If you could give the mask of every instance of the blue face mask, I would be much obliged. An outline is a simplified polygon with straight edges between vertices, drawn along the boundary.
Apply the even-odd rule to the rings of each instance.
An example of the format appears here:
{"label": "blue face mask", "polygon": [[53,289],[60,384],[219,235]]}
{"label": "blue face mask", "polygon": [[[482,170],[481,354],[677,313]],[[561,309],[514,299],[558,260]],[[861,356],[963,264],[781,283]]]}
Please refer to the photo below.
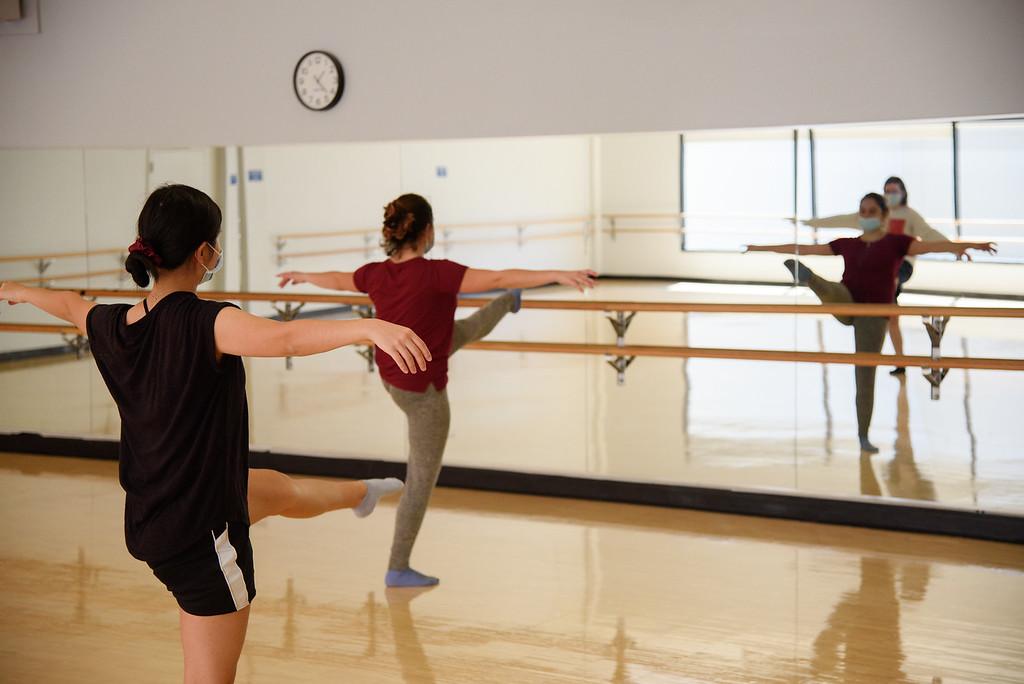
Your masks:
{"label": "blue face mask", "polygon": [[880,227],[881,223],[880,219],[876,218],[871,218],[859,217],[859,225],[863,232],[869,232],[877,229]]}
{"label": "blue face mask", "polygon": [[889,193],[885,195],[886,204],[891,208],[900,207],[903,203],[903,197],[902,193]]}
{"label": "blue face mask", "polygon": [[220,271],[223,266],[223,252],[218,250],[212,243],[208,243],[217,254],[218,258],[216,263],[212,269],[206,269],[205,264],[203,267],[206,272],[200,282],[202,284],[210,281],[216,273]]}

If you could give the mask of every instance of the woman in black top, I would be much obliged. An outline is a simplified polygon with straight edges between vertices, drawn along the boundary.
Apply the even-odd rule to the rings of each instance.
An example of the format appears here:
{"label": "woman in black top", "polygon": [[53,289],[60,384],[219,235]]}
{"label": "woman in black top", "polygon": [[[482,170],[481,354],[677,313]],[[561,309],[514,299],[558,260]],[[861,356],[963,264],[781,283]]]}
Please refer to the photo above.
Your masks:
{"label": "woman in black top", "polygon": [[179,604],[186,681],[232,682],[246,631],[249,603],[255,595],[249,525],[269,515],[307,517],[349,506],[360,516],[370,513],[381,495],[400,489],[401,483],[393,480],[338,483],[296,480],[274,471],[248,469],[248,417],[242,356],[297,356],[320,353],[368,338],[392,357],[406,373],[425,369],[430,356],[426,345],[409,329],[379,320],[278,322],[247,314],[229,303],[199,300],[195,289],[220,268],[220,210],[209,196],[189,186],[171,185],[154,190],[140,213],[137,241],[130,247],[126,267],[141,288],[154,276],[156,285],[140,304],[95,305],[75,294],[2,283],[0,301],[30,303],[86,332],[96,364],[118,407],[122,421],[119,463],[120,481],[125,493],[125,543],[133,556],[148,563]]}

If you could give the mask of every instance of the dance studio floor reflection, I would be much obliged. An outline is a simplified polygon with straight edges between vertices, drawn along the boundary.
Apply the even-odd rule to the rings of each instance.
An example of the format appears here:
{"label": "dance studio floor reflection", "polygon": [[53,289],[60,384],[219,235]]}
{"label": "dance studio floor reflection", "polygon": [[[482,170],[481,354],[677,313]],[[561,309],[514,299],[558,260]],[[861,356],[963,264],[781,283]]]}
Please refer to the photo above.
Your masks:
{"label": "dance studio floor reflection", "polygon": [[[636,359],[620,387],[603,358],[465,350],[451,360],[452,431],[445,462],[458,465],[736,488],[761,488],[837,497],[881,496],[998,512],[1024,513],[1024,420],[1024,373],[951,370],[937,402],[930,399],[928,383],[915,368],[898,380],[880,368],[871,436],[882,452],[874,457],[862,456],[856,440],[853,375],[851,366],[712,360]],[[405,456],[404,418],[354,350],[341,350],[321,357],[296,359],[290,372],[282,360],[252,360],[248,364],[253,444],[282,452],[365,457],[401,461]],[[118,416],[89,360],[84,361],[0,369],[6,391],[0,402],[0,430],[117,436]],[[626,340],[646,344],[853,351],[852,332],[827,316],[646,313],[637,315]],[[592,296],[600,299],[755,302],[809,302],[806,289],[619,281],[602,284]],[[613,328],[597,313],[526,310],[501,322],[489,339],[611,342]],[[953,319],[942,347],[945,355],[1024,357],[1024,320]],[[930,348],[920,319],[905,317],[902,324],[908,354],[926,355]],[[1016,306],[1019,302],[967,301],[905,294],[905,304]],[[577,294],[552,288],[530,295],[547,298],[573,298]]]}
{"label": "dance studio floor reflection", "polygon": [[[418,568],[441,575],[442,585],[425,593],[385,590],[382,579],[394,513],[393,500],[363,521],[344,511],[312,520],[268,519],[252,529],[258,592],[237,680],[244,684],[300,682],[419,683],[673,682],[726,684],[730,682],[1018,682],[1024,655],[1024,549],[1013,545],[665,509],[441,489],[435,496],[413,559]],[[178,682],[181,678],[176,606],[144,566],[131,558],[122,545],[122,495],[113,462],[0,454],[0,647],[0,682]]]}

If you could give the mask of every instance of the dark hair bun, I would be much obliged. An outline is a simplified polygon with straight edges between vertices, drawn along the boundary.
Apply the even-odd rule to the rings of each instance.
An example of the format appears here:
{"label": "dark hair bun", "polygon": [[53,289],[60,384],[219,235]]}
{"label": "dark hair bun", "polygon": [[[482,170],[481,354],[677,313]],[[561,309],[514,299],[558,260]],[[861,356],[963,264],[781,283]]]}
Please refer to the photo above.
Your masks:
{"label": "dark hair bun", "polygon": [[399,197],[387,205],[384,210],[381,245],[387,255],[391,256],[401,251],[404,247],[417,244],[423,234],[433,222],[432,209],[426,199],[418,195],[412,194],[407,194]]}
{"label": "dark hair bun", "polygon": [[125,261],[125,269],[131,274],[132,278],[138,287],[143,288],[147,287],[150,281],[150,275],[155,269],[150,260],[140,254],[129,254]]}

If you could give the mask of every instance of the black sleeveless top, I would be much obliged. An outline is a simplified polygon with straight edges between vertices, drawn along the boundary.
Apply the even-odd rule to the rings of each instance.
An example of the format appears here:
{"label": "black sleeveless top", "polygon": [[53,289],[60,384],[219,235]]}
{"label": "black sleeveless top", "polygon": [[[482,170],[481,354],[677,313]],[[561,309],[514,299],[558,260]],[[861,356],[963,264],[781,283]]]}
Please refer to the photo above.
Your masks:
{"label": "black sleeveless top", "polygon": [[132,325],[127,325],[128,304],[98,305],[89,310],[87,331],[93,358],[119,410],[122,422],[119,458],[120,482],[125,492],[125,534],[128,551],[139,560],[157,562],[169,558],[227,522],[248,525],[247,496],[248,458],[248,418],[244,368],[240,357],[225,355],[217,362],[214,334],[215,317],[230,303],[203,301],[192,292],[175,292],[162,299],[149,313]]}

